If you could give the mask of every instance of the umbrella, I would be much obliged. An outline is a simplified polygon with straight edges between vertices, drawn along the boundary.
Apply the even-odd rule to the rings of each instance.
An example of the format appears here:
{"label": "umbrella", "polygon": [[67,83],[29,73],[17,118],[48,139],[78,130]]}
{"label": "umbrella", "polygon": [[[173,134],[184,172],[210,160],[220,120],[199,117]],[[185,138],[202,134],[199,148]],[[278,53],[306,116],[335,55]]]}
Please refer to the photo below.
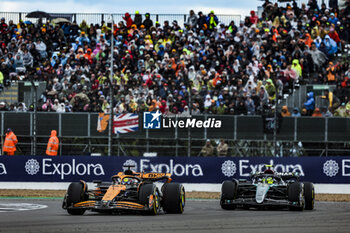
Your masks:
{"label": "umbrella", "polygon": [[52,23],[56,24],[61,23],[70,23],[70,21],[68,19],[64,18],[56,18],[52,20]]}
{"label": "umbrella", "polygon": [[24,21],[24,24],[32,24],[32,22],[30,21]]}
{"label": "umbrella", "polygon": [[28,18],[50,18],[50,14],[47,13],[42,11],[34,11],[29,13],[25,16]]}

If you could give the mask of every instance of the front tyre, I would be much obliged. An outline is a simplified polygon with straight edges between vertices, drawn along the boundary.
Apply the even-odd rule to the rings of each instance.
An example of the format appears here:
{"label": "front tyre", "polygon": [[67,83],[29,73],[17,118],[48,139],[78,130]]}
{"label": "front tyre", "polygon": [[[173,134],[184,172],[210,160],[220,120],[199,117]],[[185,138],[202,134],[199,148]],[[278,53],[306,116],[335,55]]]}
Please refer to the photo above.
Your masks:
{"label": "front tyre", "polygon": [[228,180],[222,183],[221,191],[221,195],[220,204],[222,209],[229,210],[233,210],[237,207],[236,206],[235,204],[230,204],[230,201],[232,201],[236,198],[237,192],[237,182],[236,182]]}
{"label": "front tyre", "polygon": [[297,182],[290,184],[287,191],[288,193],[288,201],[291,202],[291,206],[289,206],[289,208],[290,210],[303,211],[305,204],[303,187],[303,183]]}
{"label": "front tyre", "polygon": [[152,184],[144,184],[140,187],[139,194],[139,200],[140,204],[148,206],[150,210],[149,214],[154,215],[155,215],[159,212],[160,208],[160,200],[159,193],[156,187],[156,185]]}
{"label": "front tyre", "polygon": [[185,200],[185,190],[182,184],[176,183],[167,183],[163,185],[162,189],[163,197],[162,201],[163,209],[166,213],[178,214],[182,214],[184,210],[186,198]]}
{"label": "front tyre", "polygon": [[[81,182],[74,182],[69,185],[65,199],[66,199],[66,203],[67,207],[72,207],[73,207],[74,204],[88,200],[87,199],[86,190],[87,192],[87,186],[85,185]],[[85,209],[70,209],[68,208],[67,211],[69,214],[74,215],[82,215],[85,213]]]}
{"label": "front tyre", "polygon": [[309,182],[304,182],[304,189],[305,205],[305,209],[308,210],[313,210],[314,208],[314,204],[315,194],[314,187],[313,183]]}

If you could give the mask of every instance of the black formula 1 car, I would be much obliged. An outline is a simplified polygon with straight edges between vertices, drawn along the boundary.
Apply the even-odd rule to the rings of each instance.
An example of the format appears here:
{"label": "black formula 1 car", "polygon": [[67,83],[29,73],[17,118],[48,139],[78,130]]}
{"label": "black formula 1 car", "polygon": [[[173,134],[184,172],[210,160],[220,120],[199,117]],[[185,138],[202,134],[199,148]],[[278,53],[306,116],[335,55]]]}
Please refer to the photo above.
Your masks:
{"label": "black formula 1 car", "polygon": [[[62,207],[71,215],[82,215],[87,210],[99,212],[114,212],[133,211],[142,212],[155,215],[163,209],[166,213],[176,213],[180,214],[184,211],[185,203],[185,190],[182,184],[176,183],[172,183],[171,174],[167,173],[137,173],[129,169],[129,165],[127,170],[116,175],[112,176],[112,182],[108,182],[94,181],[97,187],[93,190],[88,190],[87,184],[83,181],[71,183],[64,198]],[[153,182],[165,180],[160,191]]]}
{"label": "black formula 1 car", "polygon": [[267,165],[267,169],[263,172],[258,172],[252,175],[250,180],[236,180],[236,179],[224,181],[222,184],[220,204],[223,209],[228,210],[232,210],[238,207],[247,209],[251,208],[288,208],[291,210],[297,210],[301,211],[305,209],[310,210],[314,210],[314,198],[315,196],[313,183],[309,182],[299,182],[299,175],[295,173],[278,173],[274,172],[270,165]]}

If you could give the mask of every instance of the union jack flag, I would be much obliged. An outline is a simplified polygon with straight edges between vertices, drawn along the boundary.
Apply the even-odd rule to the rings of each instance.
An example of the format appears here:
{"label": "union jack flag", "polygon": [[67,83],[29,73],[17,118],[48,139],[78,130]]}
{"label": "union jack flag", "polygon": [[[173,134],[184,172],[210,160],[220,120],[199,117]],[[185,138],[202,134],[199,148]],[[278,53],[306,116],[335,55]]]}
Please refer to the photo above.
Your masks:
{"label": "union jack flag", "polygon": [[138,131],[139,123],[139,118],[138,114],[128,113],[124,114],[121,114],[114,116],[114,120],[113,124],[114,132],[115,134],[120,133],[126,133]]}

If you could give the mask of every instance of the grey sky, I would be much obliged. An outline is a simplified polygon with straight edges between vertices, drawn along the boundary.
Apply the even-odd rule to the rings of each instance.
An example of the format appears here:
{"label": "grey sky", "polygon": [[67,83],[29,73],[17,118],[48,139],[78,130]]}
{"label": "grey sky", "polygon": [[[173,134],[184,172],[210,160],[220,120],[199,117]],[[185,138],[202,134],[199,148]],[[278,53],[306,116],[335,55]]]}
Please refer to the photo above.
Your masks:
{"label": "grey sky", "polygon": [[247,15],[252,9],[256,10],[258,6],[262,4],[262,2],[258,0],[191,0],[193,1],[186,0],[171,0],[173,1],[165,0],[161,1],[137,0],[130,1],[100,0],[99,1],[93,0],[64,0],[60,1],[44,0],[33,0],[29,1],[23,0],[8,0],[6,1],[2,1],[1,11],[23,12],[27,12],[35,10],[41,10],[53,13],[67,13],[71,12],[84,13],[123,13],[127,12],[134,13],[137,9],[141,13],[151,12],[152,13],[183,13],[187,14],[190,9],[193,9],[195,12],[202,11],[207,14],[210,10],[214,10],[216,14],[234,14]]}

